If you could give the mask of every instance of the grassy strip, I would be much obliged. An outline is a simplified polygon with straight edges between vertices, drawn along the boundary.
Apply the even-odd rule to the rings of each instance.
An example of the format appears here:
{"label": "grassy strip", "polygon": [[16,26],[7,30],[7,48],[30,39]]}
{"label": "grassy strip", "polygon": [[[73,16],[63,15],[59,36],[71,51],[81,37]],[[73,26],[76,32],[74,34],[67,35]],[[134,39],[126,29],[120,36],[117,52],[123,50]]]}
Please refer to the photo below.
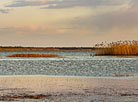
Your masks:
{"label": "grassy strip", "polygon": [[60,55],[54,54],[15,54],[11,55],[6,56],[8,57],[62,57]]}

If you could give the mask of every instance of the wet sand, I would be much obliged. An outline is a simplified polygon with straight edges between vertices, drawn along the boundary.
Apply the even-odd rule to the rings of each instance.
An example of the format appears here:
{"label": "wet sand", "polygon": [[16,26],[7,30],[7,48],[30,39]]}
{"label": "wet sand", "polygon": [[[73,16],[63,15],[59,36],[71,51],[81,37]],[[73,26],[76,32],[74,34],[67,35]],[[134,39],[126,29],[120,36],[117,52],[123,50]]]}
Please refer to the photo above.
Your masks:
{"label": "wet sand", "polygon": [[0,101],[2,102],[6,102],[10,101],[15,102],[138,102],[138,77],[132,77],[120,78],[116,77],[104,78],[84,77],[75,77],[55,76],[1,76],[0,79]]}

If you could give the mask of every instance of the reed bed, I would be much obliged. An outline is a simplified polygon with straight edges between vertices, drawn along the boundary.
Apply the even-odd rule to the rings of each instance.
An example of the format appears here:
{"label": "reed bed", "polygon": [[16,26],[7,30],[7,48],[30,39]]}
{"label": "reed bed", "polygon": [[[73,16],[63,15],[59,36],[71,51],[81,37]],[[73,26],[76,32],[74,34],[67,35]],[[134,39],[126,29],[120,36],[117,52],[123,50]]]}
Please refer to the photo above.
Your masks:
{"label": "reed bed", "polygon": [[62,57],[60,55],[54,54],[15,54],[11,55],[6,56],[8,57]]}
{"label": "reed bed", "polygon": [[113,42],[108,44],[106,43],[96,44],[95,48],[96,46],[95,55],[104,55],[102,56],[106,55],[110,55],[113,56],[111,55],[115,56],[113,55],[118,56],[137,56],[138,54],[138,41],[120,41],[116,42]]}

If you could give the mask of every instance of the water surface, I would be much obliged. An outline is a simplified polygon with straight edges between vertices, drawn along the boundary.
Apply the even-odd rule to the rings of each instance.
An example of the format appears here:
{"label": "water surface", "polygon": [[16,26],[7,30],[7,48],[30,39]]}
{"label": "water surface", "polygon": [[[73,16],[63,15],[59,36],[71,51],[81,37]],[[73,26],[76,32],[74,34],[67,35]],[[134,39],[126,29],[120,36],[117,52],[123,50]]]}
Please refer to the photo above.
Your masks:
{"label": "water surface", "polygon": [[[95,57],[90,56],[91,51],[7,51],[5,52],[0,52],[1,57],[0,62],[0,75],[47,75],[66,76],[80,76],[99,77],[114,77],[114,74],[117,73],[128,73],[135,74],[137,77],[138,73],[138,57],[125,57],[105,56],[93,56]],[[64,56],[63,58],[10,58],[6,57],[7,55],[16,54],[18,53],[22,53],[47,54],[58,54]]]}

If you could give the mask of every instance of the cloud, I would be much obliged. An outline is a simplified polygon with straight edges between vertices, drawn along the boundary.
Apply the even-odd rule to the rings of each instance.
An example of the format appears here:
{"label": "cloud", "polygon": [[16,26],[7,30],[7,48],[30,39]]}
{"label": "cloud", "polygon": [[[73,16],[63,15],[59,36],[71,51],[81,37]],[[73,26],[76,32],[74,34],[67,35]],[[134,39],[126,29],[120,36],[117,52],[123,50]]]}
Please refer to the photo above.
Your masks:
{"label": "cloud", "polygon": [[6,27],[0,28],[0,32],[30,32],[41,31],[39,32],[44,31],[46,30],[42,27],[39,27],[32,25],[28,26],[18,27]]}
{"label": "cloud", "polygon": [[20,7],[33,6],[40,6],[49,4],[55,0],[50,0],[52,1],[48,0],[15,0],[17,1],[13,1],[13,3],[5,6],[8,7]]}
{"label": "cloud", "polygon": [[32,35],[37,34],[38,34],[38,35],[43,33],[43,34],[47,33],[46,34],[50,32],[55,33],[65,33],[65,30],[61,28],[47,26],[41,25],[42,26],[33,25],[30,25],[26,26],[11,26],[0,28],[0,33],[9,33],[13,32],[11,33],[15,32],[13,33],[17,32],[22,33],[26,33],[30,35],[30,34],[34,34]]}
{"label": "cloud", "polygon": [[2,27],[4,28],[0,28],[0,35],[9,35],[11,33],[15,33],[17,31],[11,27]]}
{"label": "cloud", "polygon": [[57,30],[57,33],[64,33],[66,31],[63,29],[59,29],[61,30]]}
{"label": "cloud", "polygon": [[10,11],[7,9],[0,9],[0,13],[8,13]]}
{"label": "cloud", "polygon": [[127,1],[128,0],[63,0],[60,2],[54,3],[53,1],[53,5],[51,4],[46,7],[42,7],[42,9],[55,9],[66,8],[79,7],[77,6],[82,7],[86,7],[84,6],[88,7],[86,6],[90,7],[103,6],[111,6],[120,5]]}
{"label": "cloud", "polygon": [[92,7],[99,6],[110,6],[119,5],[124,4],[122,3],[129,1],[127,0],[15,0],[17,1],[13,1],[13,3],[5,6],[8,7],[18,7],[33,6],[46,6],[41,8],[42,9],[55,9],[66,8],[70,8],[80,6],[91,6],[89,7],[94,6]]}
{"label": "cloud", "polygon": [[130,3],[131,7],[136,8],[138,8],[138,0],[132,0]]}
{"label": "cloud", "polygon": [[72,25],[79,28],[85,27],[92,30],[93,31],[105,32],[112,29],[121,29],[119,30],[132,29],[138,27],[138,1],[136,0],[131,0],[131,2],[129,2],[127,6],[121,7],[118,9],[114,11],[110,12],[101,13],[93,15],[93,14],[89,16],[85,17],[80,17],[72,19],[73,20],[69,23]]}

